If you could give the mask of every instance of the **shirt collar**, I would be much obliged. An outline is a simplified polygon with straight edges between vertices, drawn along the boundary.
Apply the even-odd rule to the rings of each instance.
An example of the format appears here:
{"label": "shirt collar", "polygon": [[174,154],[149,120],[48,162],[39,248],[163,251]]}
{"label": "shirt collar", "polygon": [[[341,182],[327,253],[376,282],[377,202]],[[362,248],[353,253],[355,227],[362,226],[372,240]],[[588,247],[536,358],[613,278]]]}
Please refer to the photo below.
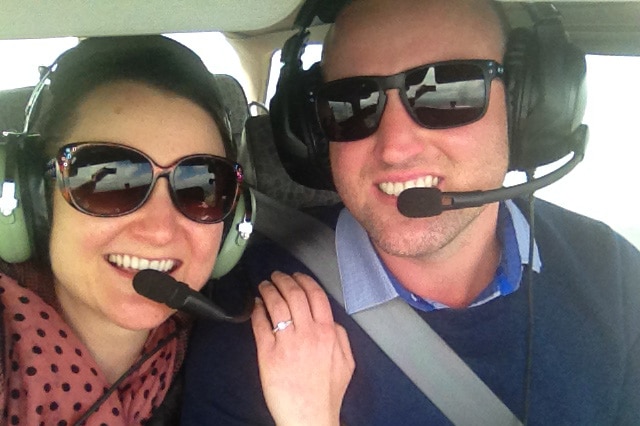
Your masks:
{"label": "shirt collar", "polygon": [[[527,220],[522,212],[512,200],[508,200],[504,202],[509,212],[515,232],[520,257],[523,265],[528,265],[529,261],[529,245],[530,227]],[[541,271],[542,264],[537,243],[534,238],[533,270],[538,273]]]}
{"label": "shirt collar", "polygon": [[[376,306],[399,296],[398,292],[380,259],[375,251],[365,230],[354,218],[347,209],[343,209],[339,216],[336,229],[336,246],[339,270],[342,283],[346,311],[350,314]],[[501,209],[508,212],[503,220],[499,220],[498,233],[502,232],[511,225],[515,233],[515,243],[518,247],[506,247],[503,253],[513,252],[518,254],[522,265],[529,264],[529,225],[523,214],[511,200],[501,203]],[[541,262],[537,245],[534,241],[533,271],[540,272]],[[481,295],[483,300],[474,302],[474,306],[502,295],[491,290],[489,295]],[[447,306],[433,303],[434,309],[446,308]],[[509,292],[515,291],[519,285],[519,277],[518,281]],[[496,280],[502,279],[499,275],[502,268],[498,268]],[[407,295],[402,296],[413,305]],[[507,239],[503,239],[503,244],[509,244]]]}

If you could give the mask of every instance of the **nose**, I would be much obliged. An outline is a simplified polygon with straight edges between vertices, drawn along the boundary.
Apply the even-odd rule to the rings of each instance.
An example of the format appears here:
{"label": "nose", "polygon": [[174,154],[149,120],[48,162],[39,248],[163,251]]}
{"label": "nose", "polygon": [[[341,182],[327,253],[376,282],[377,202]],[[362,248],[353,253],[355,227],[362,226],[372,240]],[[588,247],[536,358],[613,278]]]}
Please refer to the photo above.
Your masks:
{"label": "nose", "polygon": [[419,133],[422,129],[411,117],[401,101],[398,90],[388,90],[386,93],[386,102],[378,128],[374,135],[376,139],[376,151],[382,161],[390,165],[395,165],[402,164],[421,153],[424,148],[424,141],[420,138]]}
{"label": "nose", "polygon": [[148,243],[159,245],[166,244],[174,239],[181,219],[182,214],[175,207],[171,198],[168,179],[164,178],[159,178],[144,205],[134,213],[135,219],[131,225],[132,231],[136,237]]}

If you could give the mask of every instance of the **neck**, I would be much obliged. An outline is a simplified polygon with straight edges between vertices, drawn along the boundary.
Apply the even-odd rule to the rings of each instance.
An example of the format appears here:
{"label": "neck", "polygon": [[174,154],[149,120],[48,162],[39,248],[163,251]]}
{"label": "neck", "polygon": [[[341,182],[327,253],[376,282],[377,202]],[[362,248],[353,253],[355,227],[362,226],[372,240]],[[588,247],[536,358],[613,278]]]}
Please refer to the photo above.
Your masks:
{"label": "neck", "polygon": [[109,383],[113,383],[124,374],[127,370],[139,357],[149,334],[149,330],[130,330],[120,327],[81,303],[74,303],[72,295],[62,291],[56,286],[56,291],[65,320],[72,328],[77,336],[88,349]]}
{"label": "neck", "polygon": [[399,257],[380,252],[380,257],[391,272],[406,289],[419,297],[444,304],[452,308],[464,308],[469,306],[494,278],[496,269],[500,261],[501,247],[496,234],[498,203],[486,207],[474,221],[468,226],[453,240],[436,252],[416,257]]}

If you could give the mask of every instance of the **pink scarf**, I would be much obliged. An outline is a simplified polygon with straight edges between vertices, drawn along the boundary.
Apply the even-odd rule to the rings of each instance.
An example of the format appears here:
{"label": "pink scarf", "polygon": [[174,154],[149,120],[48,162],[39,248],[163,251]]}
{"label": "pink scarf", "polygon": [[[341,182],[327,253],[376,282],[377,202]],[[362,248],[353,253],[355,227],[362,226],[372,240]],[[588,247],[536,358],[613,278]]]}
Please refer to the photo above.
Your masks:
{"label": "pink scarf", "polygon": [[[32,291],[21,286],[6,275],[0,275],[0,302],[3,309],[4,349],[0,388],[0,413],[6,413],[6,424],[35,425],[39,424],[56,425],[72,425],[98,400],[111,385],[106,379],[87,349],[53,307],[45,302]],[[118,384],[117,388],[86,421],[86,425],[135,425],[150,417],[152,412],[164,399],[174,374],[182,362],[184,334],[179,332],[181,339],[173,339],[143,362],[139,367]],[[153,350],[164,337],[177,330],[177,321],[172,318],[153,330],[143,348],[144,355]]]}

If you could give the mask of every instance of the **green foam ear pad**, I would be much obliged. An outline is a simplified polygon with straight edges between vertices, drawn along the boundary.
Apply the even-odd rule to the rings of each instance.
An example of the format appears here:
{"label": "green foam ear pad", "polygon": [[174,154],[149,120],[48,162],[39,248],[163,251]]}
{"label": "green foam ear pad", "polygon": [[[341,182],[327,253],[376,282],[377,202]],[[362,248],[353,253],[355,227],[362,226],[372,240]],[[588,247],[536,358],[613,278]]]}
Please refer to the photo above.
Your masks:
{"label": "green foam ear pad", "polygon": [[[0,213],[0,258],[9,263],[23,262],[30,258],[34,252],[26,222],[24,207],[20,196],[21,184],[18,179],[15,179],[16,174],[14,169],[18,163],[16,158],[10,158],[8,143],[15,143],[7,137],[0,141],[0,205],[4,207]],[[13,208],[13,203],[17,203],[17,207]]]}
{"label": "green foam ear pad", "polygon": [[16,263],[28,260],[31,256],[33,251],[29,240],[29,236],[26,224],[24,218],[24,213],[18,201],[18,206],[8,217],[0,213],[0,256],[6,263]]}
{"label": "green foam ear pad", "polygon": [[211,275],[212,278],[220,278],[229,272],[237,263],[240,259],[248,243],[248,238],[242,238],[247,226],[252,226],[246,221],[250,220],[251,224],[255,222],[255,199],[249,188],[245,188],[237,203],[232,224],[218,254],[214,268]]}

